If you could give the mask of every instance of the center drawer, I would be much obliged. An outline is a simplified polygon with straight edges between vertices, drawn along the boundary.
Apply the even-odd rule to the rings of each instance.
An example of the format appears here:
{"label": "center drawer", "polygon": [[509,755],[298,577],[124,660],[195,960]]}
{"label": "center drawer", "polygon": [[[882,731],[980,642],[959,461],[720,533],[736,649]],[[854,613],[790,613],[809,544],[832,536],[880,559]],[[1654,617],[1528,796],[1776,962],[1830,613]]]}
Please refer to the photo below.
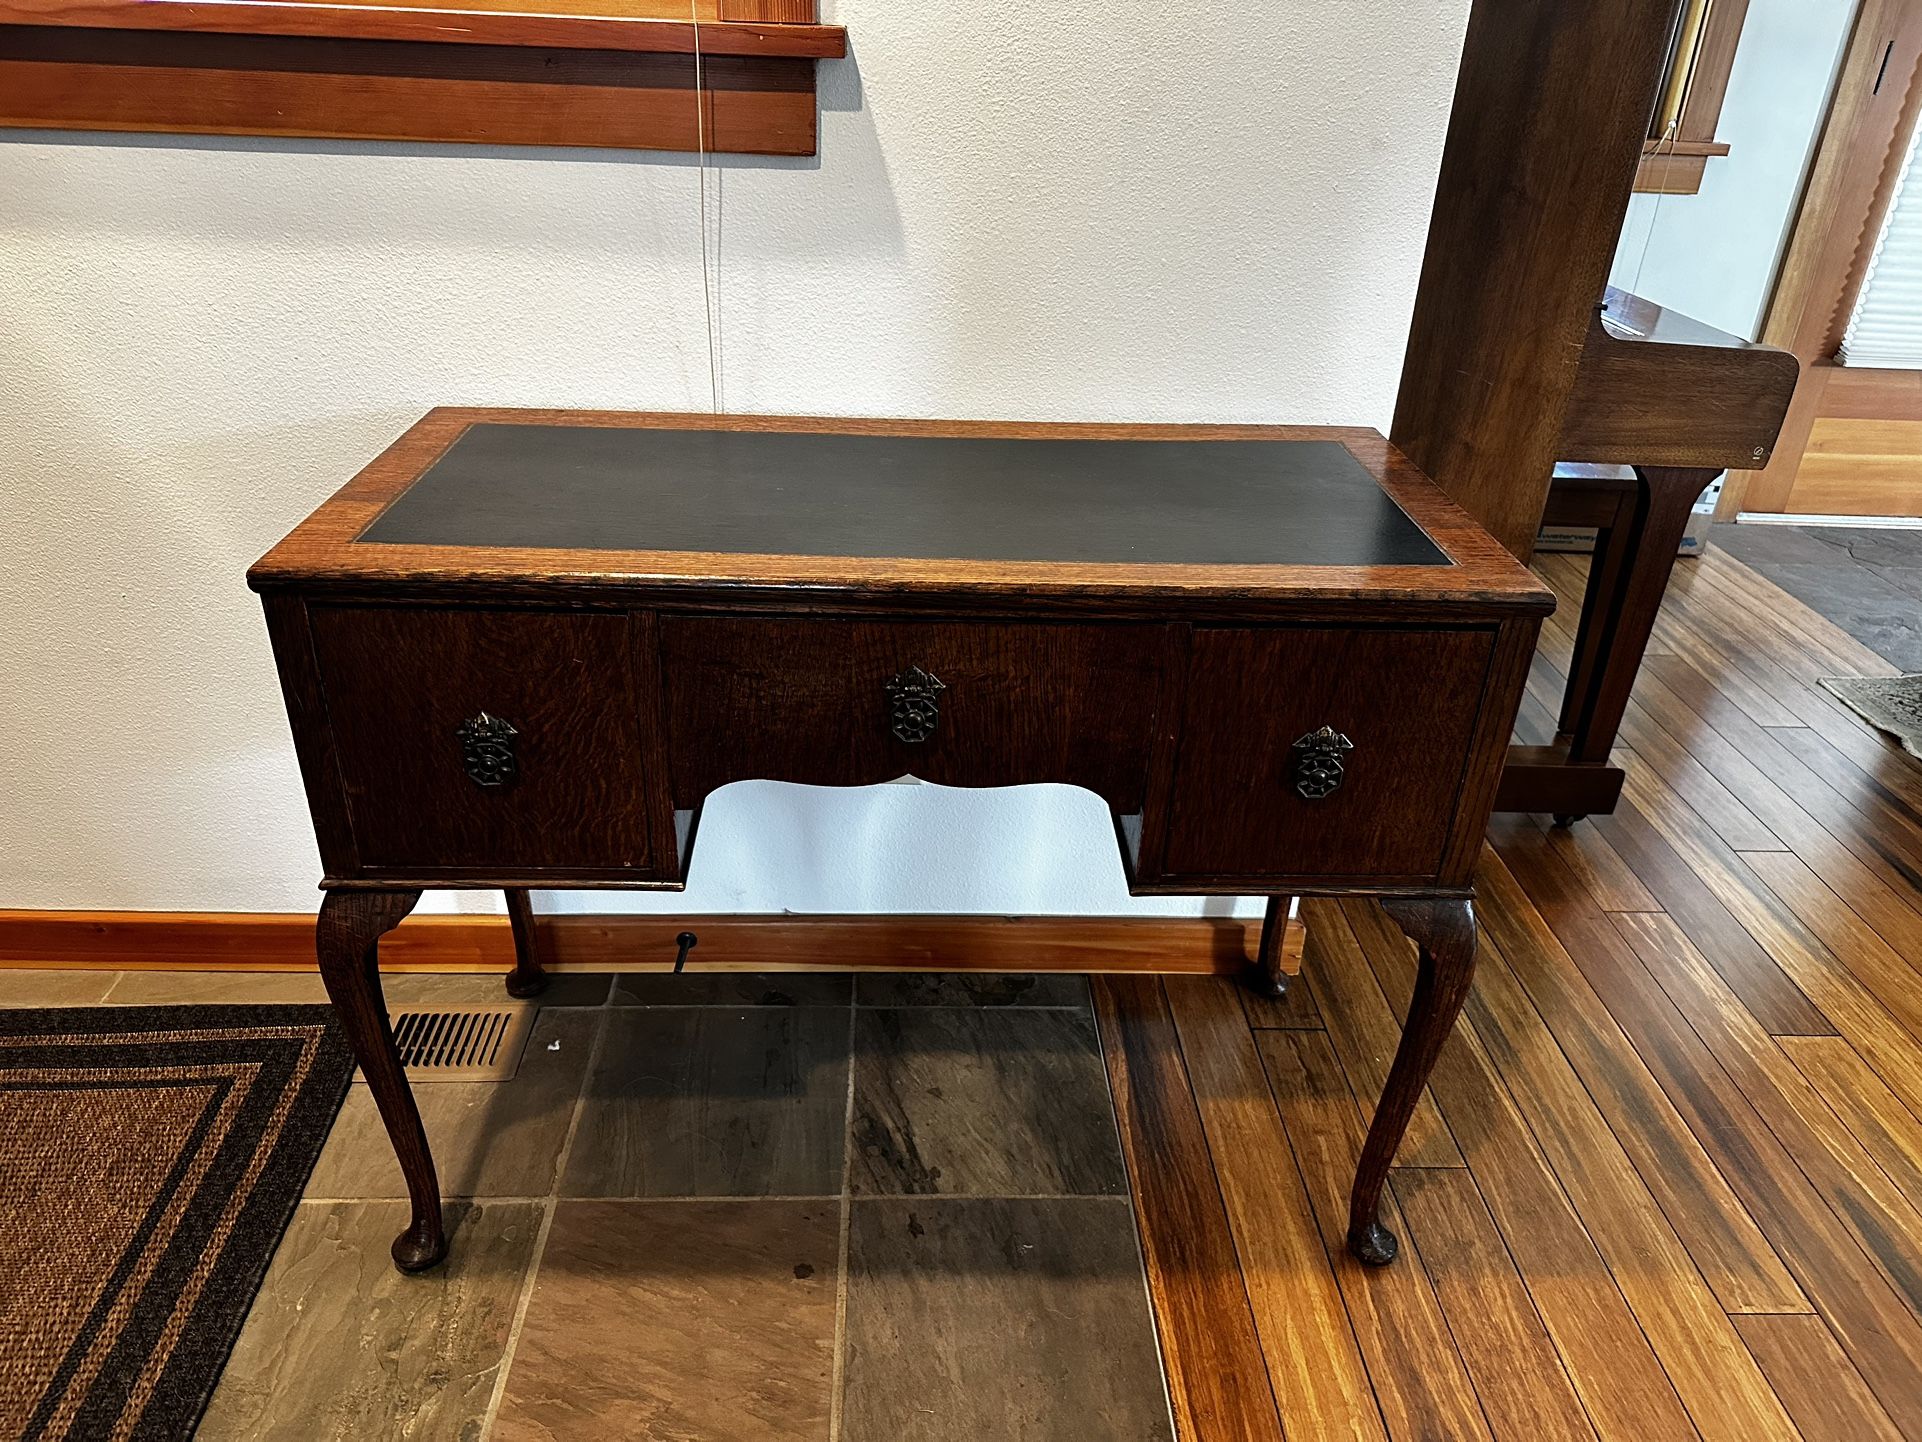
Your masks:
{"label": "center drawer", "polygon": [[721,784],[755,778],[828,785],[868,785],[908,774],[945,785],[990,786],[1052,781],[1079,785],[1102,796],[1120,813],[1139,812],[1146,784],[1167,632],[1156,624],[1111,625],[663,616],[660,639],[674,805],[690,809]]}

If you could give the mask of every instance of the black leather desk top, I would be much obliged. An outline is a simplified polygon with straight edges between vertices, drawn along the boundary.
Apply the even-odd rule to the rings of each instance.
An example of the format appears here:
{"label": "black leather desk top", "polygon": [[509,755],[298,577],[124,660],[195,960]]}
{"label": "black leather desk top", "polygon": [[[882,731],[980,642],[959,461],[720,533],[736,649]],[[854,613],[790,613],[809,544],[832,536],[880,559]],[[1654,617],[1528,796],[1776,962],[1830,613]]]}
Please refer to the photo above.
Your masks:
{"label": "black leather desk top", "polygon": [[1446,557],[1339,443],[1331,441],[1126,441],[919,437],[480,423],[473,426],[358,538],[373,543],[849,557],[1119,563],[1293,565],[1448,565]]}

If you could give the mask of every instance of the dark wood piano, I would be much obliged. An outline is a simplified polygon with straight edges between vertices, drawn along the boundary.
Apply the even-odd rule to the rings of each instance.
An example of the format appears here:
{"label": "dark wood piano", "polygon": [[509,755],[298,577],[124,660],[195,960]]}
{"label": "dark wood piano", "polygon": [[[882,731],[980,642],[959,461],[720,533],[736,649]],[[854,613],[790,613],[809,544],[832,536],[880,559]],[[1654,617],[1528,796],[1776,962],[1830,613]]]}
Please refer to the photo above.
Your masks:
{"label": "dark wood piano", "polygon": [[1574,6],[1554,0],[1476,0],[1469,23],[1391,439],[1519,558],[1528,560],[1542,522],[1599,528],[1571,676],[1553,745],[1511,748],[1497,809],[1550,812],[1563,821],[1614,809],[1623,782],[1609,755],[1693,504],[1719,472],[1767,464],[1795,386],[1798,364],[1788,352],[1736,338],[1608,285],[1609,272],[1679,16],[1680,0],[1641,0]]}

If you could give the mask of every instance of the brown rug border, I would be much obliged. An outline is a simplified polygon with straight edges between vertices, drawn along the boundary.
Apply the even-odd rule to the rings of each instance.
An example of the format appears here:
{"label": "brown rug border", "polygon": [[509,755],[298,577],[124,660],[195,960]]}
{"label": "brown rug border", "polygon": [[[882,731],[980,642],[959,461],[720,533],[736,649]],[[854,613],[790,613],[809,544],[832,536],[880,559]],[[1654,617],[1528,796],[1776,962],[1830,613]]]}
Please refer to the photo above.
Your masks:
{"label": "brown rug border", "polygon": [[[320,1029],[313,1065],[291,1102],[284,1124],[234,1225],[130,1434],[137,1438],[178,1438],[191,1435],[210,1399],[348,1090],[355,1069],[352,1054],[330,1006],[323,1005],[191,1005],[169,1006],[36,1008],[0,1011],[0,1050],[17,1038],[91,1035],[127,1039],[77,1045],[112,1048],[116,1063],[166,1068],[188,1062],[211,1042],[134,1041],[143,1034],[200,1030]],[[236,1175],[252,1157],[259,1131],[237,1123],[188,1206],[202,1207],[201,1197],[218,1198],[222,1179]],[[69,1435],[91,1435],[103,1419],[93,1409],[125,1394],[119,1377],[108,1378],[109,1362],[74,1416]],[[146,1331],[157,1331],[174,1312],[158,1306],[158,1274],[144,1286],[137,1308]],[[257,1061],[288,1062],[290,1039],[260,1036]],[[269,1108],[284,1095],[285,1085],[261,1089],[249,1105]],[[177,1237],[162,1258],[177,1278],[188,1257],[176,1254],[183,1240]],[[225,1060],[251,1040],[242,1036],[222,1042]],[[131,1362],[135,1375],[148,1354],[144,1349]],[[177,1305],[178,1291],[169,1285],[165,1296]]]}
{"label": "brown rug border", "polygon": [[1879,731],[1896,739],[1909,755],[1922,759],[1922,727],[1904,717],[1897,717],[1884,693],[1892,689],[1900,690],[1906,700],[1913,694],[1922,694],[1922,675],[1906,674],[1893,676],[1861,676],[1817,677],[1821,686],[1844,703],[1861,719]]}

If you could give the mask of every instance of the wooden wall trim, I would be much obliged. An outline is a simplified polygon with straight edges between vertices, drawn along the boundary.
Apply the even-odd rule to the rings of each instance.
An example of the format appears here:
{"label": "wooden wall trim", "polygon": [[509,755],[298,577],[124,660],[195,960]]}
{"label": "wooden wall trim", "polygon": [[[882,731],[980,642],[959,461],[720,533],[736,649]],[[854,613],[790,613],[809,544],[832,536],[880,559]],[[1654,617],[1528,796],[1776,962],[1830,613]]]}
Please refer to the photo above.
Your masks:
{"label": "wooden wall trim", "polygon": [[0,25],[172,33],[314,38],[693,55],[808,58],[845,58],[845,28],[805,23],[719,20],[696,25],[682,6],[677,17],[552,13],[539,10],[475,10],[451,14],[442,8],[365,3],[315,4],[289,0],[220,0],[213,5],[187,0],[0,0]]}
{"label": "wooden wall trim", "polygon": [[1709,160],[1725,156],[1730,152],[1727,144],[1693,147],[1651,142],[1646,147],[1638,168],[1634,188],[1634,192],[1670,195],[1693,195],[1699,193]]}
{"label": "wooden wall trim", "polygon": [[[701,938],[694,965],[708,969],[1083,971],[1231,974],[1251,961],[1258,941],[1259,919],[1058,917],[774,915],[658,916],[602,913],[541,916],[538,928],[544,963],[552,970],[627,971],[662,970],[672,965],[677,933],[692,929]],[[0,968],[310,970],[315,963],[312,914],[0,910]],[[507,970],[513,963],[512,935],[506,917],[429,915],[410,918],[381,942],[383,969],[435,971]],[[1286,947],[1298,966],[1303,936],[1299,920],[1290,923]]]}
{"label": "wooden wall trim", "polygon": [[[1708,144],[1713,146],[1748,11],[1749,0],[1712,0],[1693,60],[1693,68],[1675,134],[1680,146]],[[1723,144],[1710,153],[1726,154],[1729,148]]]}
{"label": "wooden wall trim", "polygon": [[262,0],[0,0],[0,126],[95,130],[812,155],[817,148],[816,61],[846,55],[845,31],[813,23],[812,0],[700,0],[702,24],[670,0],[581,0],[579,7],[499,0],[465,9],[441,0],[412,5]]}

